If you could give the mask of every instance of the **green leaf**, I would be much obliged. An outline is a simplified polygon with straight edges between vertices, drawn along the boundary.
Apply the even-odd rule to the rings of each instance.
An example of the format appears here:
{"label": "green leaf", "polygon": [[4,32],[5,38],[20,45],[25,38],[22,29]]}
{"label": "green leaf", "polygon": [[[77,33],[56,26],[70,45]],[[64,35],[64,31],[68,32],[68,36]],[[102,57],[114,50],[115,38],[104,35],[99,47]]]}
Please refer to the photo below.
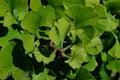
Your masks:
{"label": "green leaf", "polygon": [[78,69],[77,74],[74,80],[95,80],[95,78],[91,75],[89,71],[83,68],[79,68],[81,69]]}
{"label": "green leaf", "polygon": [[10,27],[8,27],[8,32],[6,36],[4,37],[0,37],[0,44],[1,46],[5,46],[8,42],[9,40],[17,38],[18,39],[22,38],[21,37],[21,34],[16,30],[14,30]]}
{"label": "green leaf", "polygon": [[12,75],[14,79],[15,80],[31,80],[27,72],[25,72],[22,70],[18,68],[16,68],[16,69],[12,71]]}
{"label": "green leaf", "polygon": [[81,46],[75,45],[71,48],[71,54],[69,58],[69,60],[65,61],[65,62],[69,64],[73,69],[80,68],[82,63],[85,61],[86,55],[86,51],[85,53],[84,48],[79,47]]}
{"label": "green leaf", "polygon": [[101,52],[101,58],[103,62],[106,62],[107,60],[107,56],[106,52]]}
{"label": "green leaf", "polygon": [[69,0],[65,0],[64,3],[65,5],[65,3],[74,4],[80,4],[85,5],[85,0],[73,0],[75,1]]}
{"label": "green leaf", "polygon": [[[53,24],[56,18],[56,17],[55,13],[54,8],[53,8],[50,6],[40,6],[38,10],[38,13],[42,16],[41,20],[39,24],[40,26],[44,26],[53,27]],[[49,15],[48,13],[49,11]]]}
{"label": "green leaf", "polygon": [[53,51],[50,55],[49,57],[44,57],[46,56],[42,55],[38,49],[37,49],[33,52],[35,56],[35,59],[39,62],[45,62],[43,63],[47,64],[52,61],[54,61],[55,56],[55,52]]}
{"label": "green leaf", "polygon": [[12,70],[14,70],[15,67],[13,63],[12,56],[12,51],[15,45],[15,43],[14,42],[11,42],[7,43],[5,47],[4,46],[0,52],[0,79],[4,80],[5,79],[8,77]]}
{"label": "green leaf", "polygon": [[92,6],[96,5],[100,3],[100,0],[85,0],[86,4],[86,6]]}
{"label": "green leaf", "polygon": [[4,16],[7,10],[8,12],[9,9],[8,5],[5,0],[0,0],[0,17]]}
{"label": "green leaf", "polygon": [[38,9],[41,5],[42,7],[41,1],[39,0],[30,0],[30,8],[34,11],[38,11]]}
{"label": "green leaf", "polygon": [[112,48],[108,51],[108,54],[113,57],[120,58],[120,45],[117,39],[116,42]]}
{"label": "green leaf", "polygon": [[59,46],[60,44],[60,39],[58,31],[56,28],[57,27],[53,27],[49,32],[49,37],[52,41],[53,42],[57,45]]}
{"label": "green leaf", "polygon": [[93,9],[90,7],[82,6],[78,4],[79,5],[72,5],[70,6],[72,7],[68,8],[71,13],[71,14],[66,14],[71,17],[70,15],[71,15],[72,13],[72,17],[75,22],[75,26],[79,28],[79,27],[91,25],[95,25],[97,22],[98,21]]}
{"label": "green leaf", "polygon": [[12,10],[15,9],[19,10],[20,11],[26,11],[28,8],[28,3],[27,5],[28,0],[8,0],[8,4],[9,3]]}
{"label": "green leaf", "polygon": [[94,56],[90,57],[89,56],[88,63],[82,67],[86,69],[89,71],[94,71],[97,66],[98,65],[96,60]]}
{"label": "green leaf", "polygon": [[9,12],[7,12],[4,17],[4,21],[3,25],[6,26],[11,26],[14,22],[15,24],[15,20],[16,21],[14,16]]}
{"label": "green leaf", "polygon": [[92,26],[86,26],[86,27],[79,29],[75,30],[75,32],[76,32],[78,37],[82,40],[84,46],[85,46],[91,41],[94,36],[94,30]]}
{"label": "green leaf", "polygon": [[101,68],[99,73],[101,78],[101,80],[111,80],[110,77],[105,69],[105,65],[106,64],[102,63]]}
{"label": "green leaf", "polygon": [[22,35],[21,39],[23,43],[23,46],[25,50],[25,53],[29,53],[33,51],[35,47],[34,40],[34,38],[35,36],[27,32],[23,32]]}
{"label": "green leaf", "polygon": [[31,80],[55,80],[55,77],[54,76],[48,75],[49,70],[45,68],[43,72],[38,74],[39,75],[34,74],[32,75],[33,79]]}
{"label": "green leaf", "polygon": [[101,52],[103,48],[101,40],[100,41],[99,37],[94,37],[96,38],[93,38],[89,44],[85,47],[85,51],[89,54],[92,55],[96,55],[100,52]]}
{"label": "green leaf", "polygon": [[106,66],[106,67],[108,70],[112,70],[114,72],[120,72],[120,60],[114,59],[116,60],[110,61],[109,62]]}
{"label": "green leaf", "polygon": [[32,11],[28,13],[27,13],[24,18],[21,22],[21,27],[25,30],[30,32],[31,33],[37,33],[38,31],[39,24],[41,17],[37,12]]}
{"label": "green leaf", "polygon": [[120,22],[116,19],[114,18],[116,17],[112,16],[109,12],[107,15],[107,19],[100,19],[98,22],[99,25],[104,27],[105,29],[105,31],[112,31],[112,30],[116,29],[119,23]]}
{"label": "green leaf", "polygon": [[99,18],[107,18],[107,12],[106,8],[102,5],[96,5],[94,9],[97,14]]}
{"label": "green leaf", "polygon": [[65,0],[56,0],[58,1],[54,0],[48,0],[48,4],[52,6],[55,10],[55,12],[58,18],[59,17],[63,17],[64,16],[64,12],[63,1]]}
{"label": "green leaf", "polygon": [[59,32],[59,37],[61,38],[59,38],[62,43],[64,41],[64,39],[69,31],[71,27],[70,21],[69,23],[65,18],[62,18],[58,20],[55,24],[55,25],[57,28]]}
{"label": "green leaf", "polygon": [[19,11],[18,9],[14,9],[13,12],[14,16],[17,20],[18,21],[19,21],[23,20],[25,15],[26,15],[26,12],[24,11]]}

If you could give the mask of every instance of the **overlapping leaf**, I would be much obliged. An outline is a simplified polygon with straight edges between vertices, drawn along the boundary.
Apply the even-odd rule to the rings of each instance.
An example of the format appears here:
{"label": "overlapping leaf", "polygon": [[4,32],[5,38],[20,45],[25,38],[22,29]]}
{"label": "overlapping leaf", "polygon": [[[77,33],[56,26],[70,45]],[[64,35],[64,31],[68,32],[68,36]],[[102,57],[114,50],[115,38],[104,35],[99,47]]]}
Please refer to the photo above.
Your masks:
{"label": "overlapping leaf", "polygon": [[82,63],[84,62],[86,57],[86,53],[84,49],[84,48],[79,47],[81,46],[75,45],[70,49],[72,50],[71,55],[69,59],[70,60],[64,61],[69,64],[73,69],[80,68]]}
{"label": "overlapping leaf", "polygon": [[13,63],[12,53],[13,47],[14,49],[15,43],[13,42],[8,42],[10,43],[6,44],[6,46],[2,48],[1,52],[0,53],[0,79],[6,79],[12,71],[13,69],[14,71],[15,67]]}
{"label": "overlapping leaf", "polygon": [[37,33],[38,31],[39,24],[41,17],[37,12],[32,11],[28,13],[27,13],[21,23],[21,27],[25,30],[30,32],[31,33]]}

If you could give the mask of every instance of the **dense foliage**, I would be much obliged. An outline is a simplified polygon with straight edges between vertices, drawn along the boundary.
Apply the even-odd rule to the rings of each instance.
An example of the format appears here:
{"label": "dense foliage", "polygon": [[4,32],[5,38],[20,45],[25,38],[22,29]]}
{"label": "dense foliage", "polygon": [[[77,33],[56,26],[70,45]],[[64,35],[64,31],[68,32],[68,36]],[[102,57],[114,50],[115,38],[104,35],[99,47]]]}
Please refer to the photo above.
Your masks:
{"label": "dense foliage", "polygon": [[3,80],[61,80],[117,80],[120,76],[119,77],[120,69],[120,26],[119,22],[120,16],[120,0],[0,0],[0,79]]}

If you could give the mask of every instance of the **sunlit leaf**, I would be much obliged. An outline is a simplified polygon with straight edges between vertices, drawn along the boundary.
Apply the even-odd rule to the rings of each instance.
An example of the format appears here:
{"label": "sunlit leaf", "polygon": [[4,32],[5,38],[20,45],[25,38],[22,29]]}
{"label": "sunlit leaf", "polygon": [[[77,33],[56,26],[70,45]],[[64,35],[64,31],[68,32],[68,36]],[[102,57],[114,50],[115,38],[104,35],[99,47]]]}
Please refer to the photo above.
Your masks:
{"label": "sunlit leaf", "polygon": [[54,26],[49,32],[49,37],[56,45],[60,45],[60,40],[58,31]]}
{"label": "sunlit leaf", "polygon": [[76,32],[78,37],[82,40],[83,44],[83,45],[87,45],[92,39],[94,35],[94,31],[93,27],[89,26],[85,27],[80,29],[78,29],[74,32]]}
{"label": "sunlit leaf", "polygon": [[5,0],[0,0],[0,17],[5,15],[6,11],[8,11],[9,10],[8,5]]}
{"label": "sunlit leaf", "polygon": [[119,69],[120,65],[120,60],[112,60],[114,61],[109,61],[109,62],[106,66],[106,67],[108,70],[112,70],[114,72],[120,72],[120,67]]}
{"label": "sunlit leaf", "polygon": [[13,63],[12,55],[12,51],[15,45],[15,43],[13,42],[8,42],[10,43],[6,44],[6,46],[2,48],[1,52],[0,53],[0,79],[6,79],[9,75],[11,72],[11,71],[15,69],[15,67]]}
{"label": "sunlit leaf", "polygon": [[103,48],[101,40],[97,37],[95,38],[93,38],[89,44],[85,47],[85,49],[87,53],[92,55],[96,55],[100,52],[101,52]]}
{"label": "sunlit leaf", "polygon": [[12,75],[15,80],[30,80],[30,78],[27,72],[25,72],[22,70],[18,68],[17,68],[12,71]]}
{"label": "sunlit leaf", "polygon": [[20,39],[21,35],[20,34],[17,30],[14,30],[10,27],[8,27],[8,32],[6,36],[4,37],[0,37],[0,44],[1,46],[5,46],[8,42],[9,40],[16,39],[14,38]]}
{"label": "sunlit leaf", "polygon": [[34,80],[55,80],[55,77],[50,75],[48,75],[49,70],[48,69],[44,69],[44,71],[43,72],[38,74],[39,75],[34,74],[32,75],[33,79]]}
{"label": "sunlit leaf", "polygon": [[25,30],[30,32],[31,33],[36,33],[38,30],[39,24],[41,17],[39,14],[33,11],[32,11],[28,13],[27,13],[21,23],[21,27]]}
{"label": "sunlit leaf", "polygon": [[24,49],[26,50],[26,53],[32,52],[33,51],[35,47],[34,42],[34,38],[35,36],[27,32],[23,32],[21,39],[23,42]]}
{"label": "sunlit leaf", "polygon": [[54,51],[49,55],[51,56],[47,57],[41,54],[40,51],[36,50],[33,52],[35,56],[35,59],[39,62],[45,62],[43,63],[47,64],[52,61],[54,61],[55,56],[55,52]]}
{"label": "sunlit leaf", "polygon": [[69,64],[73,69],[80,68],[82,63],[84,62],[86,57],[86,54],[83,47],[82,49],[80,46],[75,45],[70,49],[72,50],[69,60],[65,61],[65,62]]}
{"label": "sunlit leaf", "polygon": [[[38,13],[42,16],[41,20],[39,24],[40,26],[44,26],[53,27],[54,20],[56,19],[55,16],[56,18],[55,13],[54,8],[53,8],[50,6],[40,6],[38,10]],[[48,12],[49,12],[49,13],[48,14]]]}
{"label": "sunlit leaf", "polygon": [[16,21],[14,16],[9,12],[8,11],[5,15],[4,20],[4,24],[2,25],[7,26],[11,26],[14,22],[15,24],[15,20]]}
{"label": "sunlit leaf", "polygon": [[65,18],[62,18],[58,20],[55,24],[55,25],[57,28],[59,32],[60,41],[63,41],[69,31],[71,27],[70,21],[69,23]]}
{"label": "sunlit leaf", "polygon": [[112,56],[113,57],[120,58],[120,45],[117,39],[116,42],[112,48],[108,51],[108,54]]}
{"label": "sunlit leaf", "polygon": [[[90,7],[86,7],[79,5],[71,5],[71,7],[69,9],[72,15],[72,17],[75,22],[75,26],[78,27],[91,25],[95,25],[97,23],[97,19],[93,9]],[[71,14],[67,14],[68,16]]]}
{"label": "sunlit leaf", "polygon": [[41,1],[39,0],[30,0],[30,8],[34,11],[38,11],[38,9],[41,5],[42,7]]}
{"label": "sunlit leaf", "polygon": [[89,71],[94,71],[97,66],[98,65],[96,60],[94,56],[93,56],[91,57],[90,57],[87,64],[83,66],[83,67]]}

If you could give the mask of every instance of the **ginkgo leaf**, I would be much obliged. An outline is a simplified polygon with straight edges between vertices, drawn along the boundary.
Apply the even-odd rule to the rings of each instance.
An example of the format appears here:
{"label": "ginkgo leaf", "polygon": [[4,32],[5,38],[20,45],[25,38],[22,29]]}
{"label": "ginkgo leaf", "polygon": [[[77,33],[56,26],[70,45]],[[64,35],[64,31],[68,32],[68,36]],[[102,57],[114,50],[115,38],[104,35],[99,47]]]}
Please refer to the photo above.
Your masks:
{"label": "ginkgo leaf", "polygon": [[9,12],[7,12],[4,17],[4,21],[3,25],[6,26],[11,26],[14,22],[15,24],[15,20],[16,21],[14,16]]}
{"label": "ginkgo leaf", "polygon": [[15,67],[13,63],[12,53],[13,47],[14,49],[15,43],[14,42],[11,42],[7,43],[5,47],[4,46],[0,52],[0,79],[4,79],[3,80],[7,78],[9,75],[10,72],[11,74],[11,71],[15,69]]}
{"label": "ginkgo leaf", "polygon": [[47,64],[52,61],[54,61],[55,56],[55,52],[53,51],[50,55],[49,57],[46,57],[39,52],[41,51],[36,50],[33,52],[35,56],[35,59],[39,62],[45,62],[43,63]]}
{"label": "ginkgo leaf", "polygon": [[[39,26],[44,26],[53,27],[53,24],[56,18],[56,17],[55,13],[54,8],[53,8],[50,6],[40,6],[38,10],[38,13],[42,16],[41,20],[39,24]],[[49,15],[48,13],[49,11]]]}
{"label": "ginkgo leaf", "polygon": [[29,33],[34,33],[38,32],[39,23],[41,18],[41,16],[36,12],[32,11],[28,13],[27,13],[21,23],[21,27],[25,30],[31,32]]}
{"label": "ginkgo leaf", "polygon": [[34,38],[35,36],[27,32],[23,32],[22,36],[21,34],[21,39],[23,43],[23,46],[25,50],[25,53],[28,53],[33,51],[35,47],[34,40]]}
{"label": "ginkgo leaf", "polygon": [[11,9],[16,9],[20,11],[26,11],[28,8],[27,1],[29,0],[8,0],[8,2],[10,6]]}
{"label": "ginkgo leaf", "polygon": [[101,40],[97,37],[95,38],[93,38],[89,44],[85,47],[85,51],[89,54],[93,55],[97,55],[98,53],[102,51],[103,47]]}
{"label": "ginkgo leaf", "polygon": [[53,42],[57,45],[59,46],[60,44],[59,32],[58,31],[54,26],[49,32],[49,37],[52,41]]}
{"label": "ginkgo leaf", "polygon": [[70,22],[65,19],[66,18],[62,18],[58,20],[55,24],[55,25],[57,28],[59,32],[60,41],[64,41],[64,39],[69,31],[71,27],[71,26]]}
{"label": "ginkgo leaf", "polygon": [[98,65],[96,60],[94,56],[90,57],[87,64],[83,66],[83,67],[89,71],[94,71],[94,70],[97,66]]}
{"label": "ginkgo leaf", "polygon": [[117,39],[116,42],[112,48],[108,51],[108,54],[112,56],[113,57],[120,58],[120,45]]}
{"label": "ginkgo leaf", "polygon": [[86,51],[85,53],[84,48],[82,48],[79,46],[74,45],[71,49],[72,51],[69,59],[66,61],[65,62],[69,64],[73,69],[80,68],[82,63],[85,61],[86,55]]}
{"label": "ginkgo leaf", "polygon": [[9,7],[5,0],[0,0],[0,17],[4,16],[7,10],[8,12],[9,8]]}
{"label": "ginkgo leaf", "polygon": [[[85,7],[78,4],[76,5],[75,3],[73,6],[72,4],[70,8],[67,9],[71,12],[71,14],[67,14],[68,16],[72,14],[72,16],[72,17],[75,22],[75,26],[79,28],[79,27],[91,25],[95,25],[96,24],[98,20],[94,12],[94,10],[90,7]],[[79,11],[79,12],[78,13],[78,11]]]}
{"label": "ginkgo leaf", "polygon": [[108,70],[112,70],[114,72],[120,72],[120,67],[119,69],[120,65],[120,60],[112,60],[114,61],[109,61],[109,62],[106,66],[106,67]]}
{"label": "ginkgo leaf", "polygon": [[41,5],[42,7],[41,1],[39,0],[31,0],[30,3],[30,8],[34,11],[38,11],[38,9]]}
{"label": "ginkgo leaf", "polygon": [[0,44],[1,46],[5,46],[8,42],[8,41],[16,38],[19,39],[21,38],[21,34],[16,30],[14,30],[10,27],[8,27],[8,32],[6,36],[2,37],[0,37]]}
{"label": "ginkgo leaf", "polygon": [[29,73],[22,70],[20,68],[16,68],[12,71],[12,75],[15,80],[30,80],[31,79],[28,74]]}
{"label": "ginkgo leaf", "polygon": [[43,72],[38,74],[39,75],[34,74],[32,75],[33,79],[34,80],[55,80],[56,78],[54,76],[48,75],[49,70],[45,68]]}
{"label": "ginkgo leaf", "polygon": [[85,0],[86,4],[86,6],[92,6],[93,7],[95,5],[99,4],[101,2],[98,0]]}
{"label": "ginkgo leaf", "polygon": [[[89,71],[81,67],[81,69],[80,67],[77,71],[77,74],[74,80],[95,80],[95,79]],[[83,75],[84,74],[86,75]],[[80,76],[81,75],[83,76]]]}
{"label": "ginkgo leaf", "polygon": [[84,46],[88,44],[92,39],[94,36],[94,31],[93,27],[89,26],[79,29],[76,29],[75,32],[76,32],[78,37],[82,40]]}

